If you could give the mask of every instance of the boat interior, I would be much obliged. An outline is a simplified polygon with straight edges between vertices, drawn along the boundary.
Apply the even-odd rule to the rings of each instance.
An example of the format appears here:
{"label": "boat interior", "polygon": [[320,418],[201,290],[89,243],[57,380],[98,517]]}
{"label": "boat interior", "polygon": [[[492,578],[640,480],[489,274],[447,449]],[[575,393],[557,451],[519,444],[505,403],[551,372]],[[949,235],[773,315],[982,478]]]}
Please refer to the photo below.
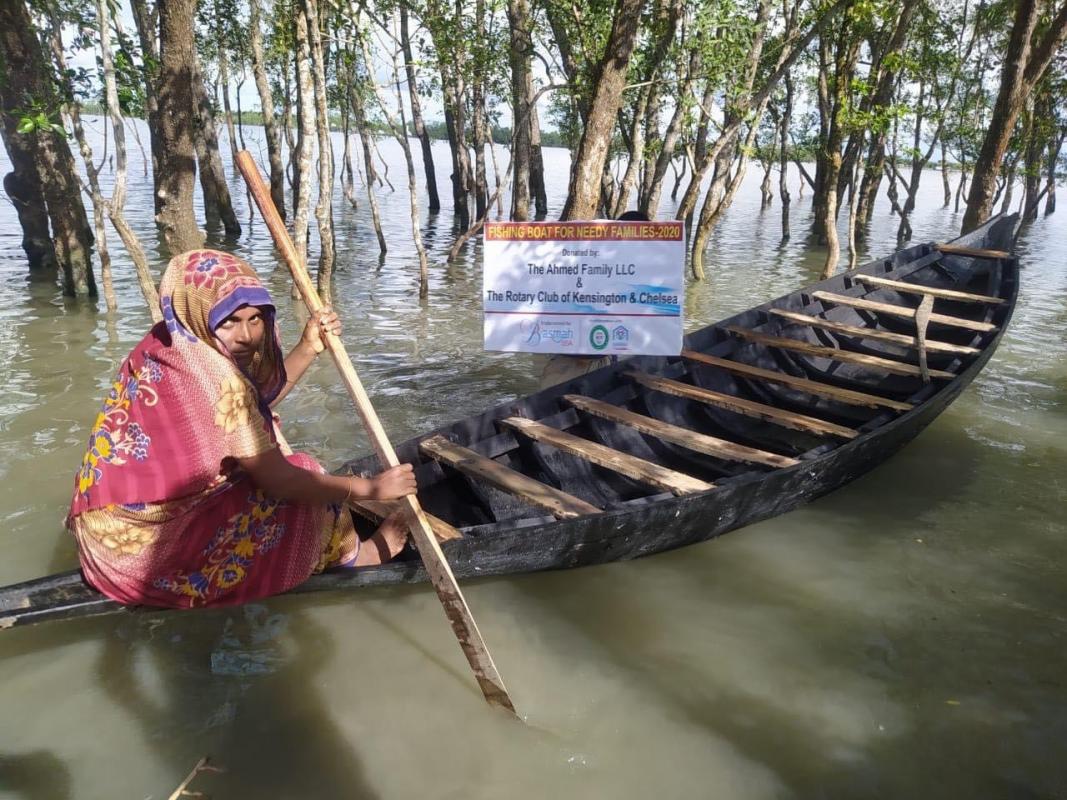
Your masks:
{"label": "boat interior", "polygon": [[[634,357],[397,447],[399,459],[417,464],[418,496],[439,540],[479,536],[697,493],[810,460],[876,430],[926,401],[959,376],[995,342],[1008,317],[1016,287],[1007,252],[955,244],[923,244],[785,296],[690,334],[678,357]],[[392,503],[363,502],[357,512],[366,519],[365,533],[394,508]],[[347,465],[356,472],[374,471],[374,459],[362,459]]]}

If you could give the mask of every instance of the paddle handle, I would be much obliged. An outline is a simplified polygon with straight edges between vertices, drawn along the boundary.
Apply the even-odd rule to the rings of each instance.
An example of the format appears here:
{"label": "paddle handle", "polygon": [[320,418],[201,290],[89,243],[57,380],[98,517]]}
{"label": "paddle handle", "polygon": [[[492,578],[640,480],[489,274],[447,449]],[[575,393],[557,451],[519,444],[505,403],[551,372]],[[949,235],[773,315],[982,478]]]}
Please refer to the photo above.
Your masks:
{"label": "paddle handle", "polygon": [[[431,529],[430,523],[414,495],[402,497],[402,507],[406,510],[413,539],[459,643],[489,704],[515,713],[514,706],[450,568]],[[240,151],[237,156],[237,164],[307,307],[312,314],[324,306],[272,200],[256,164],[248,151]],[[331,332],[326,332],[325,342],[381,462],[388,467],[397,466],[399,461],[340,338]]]}

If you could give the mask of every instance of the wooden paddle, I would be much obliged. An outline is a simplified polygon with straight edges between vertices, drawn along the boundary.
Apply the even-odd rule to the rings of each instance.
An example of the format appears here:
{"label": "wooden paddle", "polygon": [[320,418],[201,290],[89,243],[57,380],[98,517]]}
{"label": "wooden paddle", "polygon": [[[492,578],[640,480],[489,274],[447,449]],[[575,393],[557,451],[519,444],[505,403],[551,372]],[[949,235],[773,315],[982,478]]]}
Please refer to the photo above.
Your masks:
{"label": "wooden paddle", "polygon": [[[414,541],[455,634],[488,703],[515,713],[514,706],[451,570],[437,542],[427,518],[414,495],[402,499]],[[241,151],[237,157],[237,164],[262,214],[276,245],[282,254],[305,303],[312,314],[324,306],[271,199],[269,192],[249,151]],[[328,349],[352,398],[381,463],[387,468],[400,463],[339,337],[328,332],[324,338]]]}

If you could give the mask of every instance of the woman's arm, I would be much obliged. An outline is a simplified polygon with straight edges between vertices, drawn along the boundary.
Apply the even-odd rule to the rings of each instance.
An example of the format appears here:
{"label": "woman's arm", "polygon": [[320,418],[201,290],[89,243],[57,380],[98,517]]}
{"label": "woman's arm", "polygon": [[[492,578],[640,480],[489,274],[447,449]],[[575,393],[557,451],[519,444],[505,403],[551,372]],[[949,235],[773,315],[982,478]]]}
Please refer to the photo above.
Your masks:
{"label": "woman's arm", "polygon": [[309,318],[299,342],[285,358],[286,383],[271,404],[271,408],[275,407],[301,379],[310,365],[326,347],[322,332],[327,331],[339,336],[342,331],[342,326],[336,313],[330,307],[323,307]]}
{"label": "woman's arm", "polygon": [[258,455],[237,460],[243,470],[249,474],[256,485],[268,495],[279,500],[318,504],[339,503],[351,499],[389,500],[415,493],[416,485],[412,464],[401,464],[370,478],[354,476],[338,476],[314,472],[292,464],[275,448]]}

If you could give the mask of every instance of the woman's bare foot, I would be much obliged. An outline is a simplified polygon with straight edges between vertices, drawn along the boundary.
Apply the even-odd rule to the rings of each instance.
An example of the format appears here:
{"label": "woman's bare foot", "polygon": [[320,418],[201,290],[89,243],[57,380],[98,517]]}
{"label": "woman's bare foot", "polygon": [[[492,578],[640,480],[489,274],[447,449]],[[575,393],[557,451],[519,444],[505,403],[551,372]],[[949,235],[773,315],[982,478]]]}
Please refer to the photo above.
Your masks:
{"label": "woman's bare foot", "polygon": [[404,547],[408,534],[408,528],[403,514],[398,512],[388,516],[368,540],[363,541],[355,562],[355,566],[367,566],[385,563],[393,559]]}

